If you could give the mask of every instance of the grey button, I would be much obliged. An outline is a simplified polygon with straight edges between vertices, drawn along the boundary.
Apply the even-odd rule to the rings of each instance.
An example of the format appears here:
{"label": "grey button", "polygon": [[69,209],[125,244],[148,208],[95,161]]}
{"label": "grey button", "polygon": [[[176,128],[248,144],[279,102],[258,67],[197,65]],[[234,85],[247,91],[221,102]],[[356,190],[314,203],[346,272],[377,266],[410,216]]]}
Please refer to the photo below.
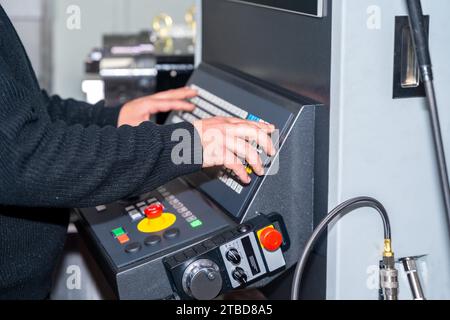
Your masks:
{"label": "grey button", "polygon": [[141,202],[135,205],[138,207],[142,207],[148,205],[144,202]]}
{"label": "grey button", "polygon": [[179,203],[172,206],[177,210],[182,208],[183,207],[185,206],[181,203]]}
{"label": "grey button", "polygon": [[136,210],[133,210],[129,212],[129,215],[133,221],[135,221],[139,220],[144,217],[143,216],[140,212]]}
{"label": "grey button", "polygon": [[183,218],[187,218],[193,215],[191,211],[187,211],[187,212],[181,214],[181,215]]}
{"label": "grey button", "polygon": [[147,200],[147,202],[149,205],[155,203],[159,201],[155,198],[151,198]]}
{"label": "grey button", "polygon": [[189,223],[190,223],[198,219],[197,218],[197,217],[193,215],[189,217],[185,220]]}
{"label": "grey button", "polygon": [[147,237],[146,237],[144,241],[145,245],[152,246],[153,246],[161,242],[161,238],[160,236],[152,235]]}
{"label": "grey button", "polygon": [[174,228],[172,229],[170,229],[164,232],[164,237],[167,239],[173,239],[179,236],[180,231],[178,230],[180,229]]}
{"label": "grey button", "polygon": [[96,207],[97,212],[101,212],[106,210],[108,208],[104,205],[101,205]]}
{"label": "grey button", "polygon": [[241,233],[246,233],[250,231],[251,229],[252,228],[248,225],[244,225],[246,224],[242,225],[238,227],[238,231]]}
{"label": "grey button", "polygon": [[130,253],[135,253],[141,250],[141,244],[137,242],[135,242],[128,244],[125,248],[125,252]]}
{"label": "grey button", "polygon": [[130,207],[126,207],[125,210],[127,211],[131,211],[135,209],[135,207],[133,206],[128,206]]}
{"label": "grey button", "polygon": [[183,206],[184,207],[182,207],[177,211],[182,214],[183,213],[187,212],[189,210],[187,208]]}
{"label": "grey button", "polygon": [[145,215],[145,209],[147,208],[145,205],[144,207],[140,207],[139,209],[142,214]]}

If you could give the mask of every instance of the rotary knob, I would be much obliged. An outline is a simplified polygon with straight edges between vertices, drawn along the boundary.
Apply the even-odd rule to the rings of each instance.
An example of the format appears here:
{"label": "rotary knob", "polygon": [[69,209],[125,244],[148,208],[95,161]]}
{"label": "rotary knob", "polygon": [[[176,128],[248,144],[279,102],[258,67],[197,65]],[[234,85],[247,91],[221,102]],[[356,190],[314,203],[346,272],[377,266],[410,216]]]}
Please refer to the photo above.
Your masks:
{"label": "rotary knob", "polygon": [[233,278],[241,284],[243,285],[247,283],[247,279],[248,279],[247,275],[243,269],[239,267],[236,267],[232,273]]}
{"label": "rotary knob", "polygon": [[183,275],[182,282],[183,289],[186,294],[197,300],[210,300],[216,298],[220,293],[222,289],[222,285],[223,281],[220,273],[220,269],[217,264],[210,260],[206,259],[202,259],[194,262],[187,267]]}
{"label": "rotary knob", "polygon": [[236,249],[232,248],[234,249],[230,249],[226,254],[226,259],[235,265],[236,265],[240,264],[241,260],[241,257],[239,253]]}

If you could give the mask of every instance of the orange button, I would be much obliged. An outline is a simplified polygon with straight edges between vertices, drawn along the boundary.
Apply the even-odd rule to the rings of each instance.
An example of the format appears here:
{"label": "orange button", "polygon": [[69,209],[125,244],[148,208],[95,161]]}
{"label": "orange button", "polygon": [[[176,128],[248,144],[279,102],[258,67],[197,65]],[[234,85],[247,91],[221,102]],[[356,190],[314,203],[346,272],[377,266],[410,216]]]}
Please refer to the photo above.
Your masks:
{"label": "orange button", "polygon": [[118,237],[117,236],[117,240],[118,240],[120,244],[124,244],[130,241],[130,240],[127,234],[124,234],[122,235]]}
{"label": "orange button", "polygon": [[277,250],[281,247],[283,240],[282,235],[279,231],[272,227],[268,227],[261,232],[260,237],[260,241],[263,247],[267,250],[272,252]]}
{"label": "orange button", "polygon": [[148,206],[144,211],[144,212],[148,219],[155,219],[161,217],[162,214],[164,210],[164,206],[162,204],[158,203]]}

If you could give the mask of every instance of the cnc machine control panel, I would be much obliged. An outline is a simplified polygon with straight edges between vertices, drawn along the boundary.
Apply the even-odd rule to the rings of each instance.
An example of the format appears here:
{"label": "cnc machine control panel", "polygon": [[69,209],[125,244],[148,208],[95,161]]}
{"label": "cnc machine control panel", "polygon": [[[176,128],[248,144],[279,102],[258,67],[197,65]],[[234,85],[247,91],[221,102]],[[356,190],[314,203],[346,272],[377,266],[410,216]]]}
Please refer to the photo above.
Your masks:
{"label": "cnc machine control panel", "polygon": [[[274,222],[262,212],[247,213],[262,187],[271,188],[268,176],[258,176],[253,173],[251,166],[246,167],[253,181],[248,185],[242,184],[233,173],[222,168],[214,168],[176,179],[145,195],[98,207],[79,210],[81,228],[89,238],[99,256],[104,258],[103,268],[120,298],[164,298],[174,292],[180,298],[206,299],[260,280],[283,269],[286,264],[284,257],[289,237],[281,215]],[[188,84],[199,92],[192,102],[198,107],[192,112],[174,112],[168,117],[167,124],[198,120],[216,116],[235,117],[252,121],[262,121],[273,124],[279,131],[271,137],[278,151],[276,157],[270,158],[255,144],[253,145],[259,153],[266,169],[275,175],[279,152],[277,146],[283,146],[299,116],[303,116],[307,129],[315,118],[310,117],[314,107],[307,108],[303,105],[278,95],[238,77],[208,66],[199,66]]]}

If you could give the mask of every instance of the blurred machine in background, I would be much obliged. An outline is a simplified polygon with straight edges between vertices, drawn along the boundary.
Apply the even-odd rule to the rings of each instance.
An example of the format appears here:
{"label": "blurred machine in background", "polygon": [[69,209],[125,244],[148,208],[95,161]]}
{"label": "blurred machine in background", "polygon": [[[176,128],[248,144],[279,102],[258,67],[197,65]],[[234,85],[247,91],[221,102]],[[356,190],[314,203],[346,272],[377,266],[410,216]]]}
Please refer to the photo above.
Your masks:
{"label": "blurred machine in background", "polygon": [[186,26],[173,26],[172,18],[164,13],[154,18],[152,30],[148,30],[135,34],[116,34],[104,35],[102,47],[94,49],[90,52],[85,64],[86,78],[82,84],[82,89],[86,94],[87,102],[94,103],[104,99],[107,107],[120,105],[136,98],[166,90],[182,87],[186,84],[194,69],[195,37],[195,23],[193,8],[186,15]]}

